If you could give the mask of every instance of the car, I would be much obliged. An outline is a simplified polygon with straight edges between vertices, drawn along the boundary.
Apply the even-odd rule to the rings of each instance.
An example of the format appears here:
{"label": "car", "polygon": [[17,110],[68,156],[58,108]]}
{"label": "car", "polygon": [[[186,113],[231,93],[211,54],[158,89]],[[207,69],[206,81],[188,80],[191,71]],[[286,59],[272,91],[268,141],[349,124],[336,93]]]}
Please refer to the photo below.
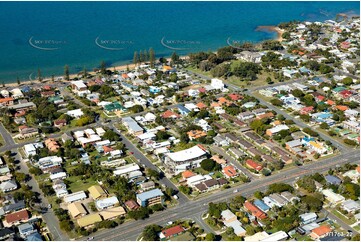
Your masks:
{"label": "car", "polygon": [[87,241],[88,240],[93,240],[95,238],[93,237],[88,237]]}
{"label": "car", "polygon": [[176,195],[173,195],[173,198],[177,200],[180,198]]}
{"label": "car", "polygon": [[173,223],[174,222],[170,221],[166,223],[169,225],[172,225]]}
{"label": "car", "polygon": [[52,205],[50,204],[48,204],[48,209],[51,209],[52,207]]}
{"label": "car", "polygon": [[129,153],[133,155],[134,153],[135,152],[131,152]]}
{"label": "car", "polygon": [[235,193],[240,192],[238,191],[240,190],[236,189],[232,192]]}

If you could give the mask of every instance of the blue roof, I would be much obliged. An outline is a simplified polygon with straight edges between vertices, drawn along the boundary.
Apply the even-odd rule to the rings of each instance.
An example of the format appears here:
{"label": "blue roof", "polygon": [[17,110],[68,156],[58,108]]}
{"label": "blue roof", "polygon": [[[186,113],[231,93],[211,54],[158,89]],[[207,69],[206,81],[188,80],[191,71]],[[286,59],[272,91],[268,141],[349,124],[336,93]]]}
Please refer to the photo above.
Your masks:
{"label": "blue roof", "polygon": [[306,136],[302,139],[307,142],[314,141],[316,140],[312,137],[311,137]]}
{"label": "blue roof", "polygon": [[266,211],[270,209],[270,207],[265,204],[262,200],[257,199],[254,201],[254,205],[261,209],[261,210]]}
{"label": "blue roof", "polygon": [[305,73],[310,72],[310,70],[303,66],[304,67],[299,68],[300,71]]}
{"label": "blue roof", "polygon": [[177,107],[179,107],[177,108],[186,113],[188,113],[191,111],[185,107],[184,106],[179,104]]}
{"label": "blue roof", "polygon": [[147,201],[149,199],[159,196],[163,196],[163,194],[161,190],[159,189],[154,189],[152,190],[138,194],[136,196],[139,200],[143,201]]}
{"label": "blue roof", "polygon": [[43,241],[43,240],[40,234],[36,232],[37,233],[33,233],[26,237],[26,240],[29,241]]}
{"label": "blue roof", "polygon": [[338,177],[331,175],[326,175],[325,178],[328,183],[335,184],[341,184],[341,179],[338,178]]}

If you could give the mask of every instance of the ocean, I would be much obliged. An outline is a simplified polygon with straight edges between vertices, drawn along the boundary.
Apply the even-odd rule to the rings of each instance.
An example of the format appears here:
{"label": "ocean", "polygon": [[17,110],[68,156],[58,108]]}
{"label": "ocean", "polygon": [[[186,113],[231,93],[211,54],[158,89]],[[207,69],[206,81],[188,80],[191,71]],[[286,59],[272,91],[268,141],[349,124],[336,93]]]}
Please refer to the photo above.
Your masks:
{"label": "ocean", "polygon": [[214,50],[229,43],[246,41],[253,42],[274,38],[276,34],[271,32],[259,32],[254,30],[261,25],[276,25],[281,22],[295,20],[322,21],[328,19],[335,19],[336,13],[359,14],[360,8],[359,2],[333,2],[322,1],[318,2],[0,2],[0,82],[15,82],[18,76],[21,80],[28,80],[37,76],[38,67],[41,71],[42,76],[59,75],[63,74],[64,65],[68,64],[72,73],[80,71],[85,67],[89,70],[98,67],[101,61],[105,61],[109,66],[131,63],[134,51],[154,49],[157,57],[169,57],[174,50],[181,55],[202,50]]}

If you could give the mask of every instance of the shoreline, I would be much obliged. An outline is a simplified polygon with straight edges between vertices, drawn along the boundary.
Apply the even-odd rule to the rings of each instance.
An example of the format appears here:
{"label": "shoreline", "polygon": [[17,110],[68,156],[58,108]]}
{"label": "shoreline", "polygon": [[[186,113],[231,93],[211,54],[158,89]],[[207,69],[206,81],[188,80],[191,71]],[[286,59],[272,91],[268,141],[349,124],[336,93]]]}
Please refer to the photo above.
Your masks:
{"label": "shoreline", "polygon": [[261,31],[275,32],[277,33],[277,37],[276,40],[280,42],[284,41],[283,40],[282,35],[285,31],[284,30],[279,28],[279,27],[271,25],[269,26],[264,25],[266,26],[259,26],[254,30],[256,31],[263,32]]}
{"label": "shoreline", "polygon": [[[44,77],[42,81],[40,82],[37,80],[33,80],[21,81],[20,85],[15,82],[4,83],[5,87],[14,87],[12,88],[19,87],[24,85],[39,84],[43,84],[50,83],[51,81],[51,77]],[[281,42],[283,41],[282,35],[285,31],[276,26],[270,25],[271,26],[264,25],[266,26],[259,26],[254,30],[257,31],[263,31],[276,32],[278,37],[274,39]],[[124,64],[122,65],[112,66],[105,68],[108,70],[114,70],[119,71],[126,70],[128,65],[128,69],[132,70],[136,68],[136,64]],[[75,78],[79,78],[79,74],[77,73],[73,73],[69,75],[70,80]],[[58,76],[54,76],[54,80],[61,78],[62,80],[60,81],[66,81],[63,79],[65,75],[60,75]],[[96,76],[97,72],[92,71],[87,72],[91,75]],[[185,59],[188,58],[188,55],[183,55],[185,56],[180,56],[181,59]],[[168,61],[172,58],[166,58]],[[52,82],[55,83],[59,81],[57,81]]]}

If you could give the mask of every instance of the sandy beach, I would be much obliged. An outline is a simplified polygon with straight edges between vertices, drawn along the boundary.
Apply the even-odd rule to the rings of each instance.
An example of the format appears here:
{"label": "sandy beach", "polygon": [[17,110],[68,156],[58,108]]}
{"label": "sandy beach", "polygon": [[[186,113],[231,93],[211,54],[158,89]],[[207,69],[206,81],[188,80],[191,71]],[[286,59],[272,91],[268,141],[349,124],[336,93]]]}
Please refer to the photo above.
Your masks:
{"label": "sandy beach", "polygon": [[[113,66],[107,67],[107,71],[108,70],[114,71],[114,69],[117,71],[122,71],[127,70],[127,66],[129,69],[130,70],[132,70],[136,68],[136,65],[134,64],[128,64],[123,65]],[[44,83],[50,83],[51,81],[51,77],[44,77],[42,81],[40,82],[37,80],[30,81],[32,80],[25,81],[21,81],[21,86],[35,83],[39,84],[40,83],[46,84]],[[18,87],[19,85],[15,82],[13,83],[5,83],[5,87]],[[70,79],[71,80],[75,78],[80,78],[80,75],[74,73],[69,75]],[[88,71],[89,74],[93,76],[96,76],[97,74],[96,72],[92,71]],[[63,78],[63,76],[54,76],[54,79]],[[187,56],[180,56],[181,59],[186,59],[189,57]],[[167,61],[170,61],[171,58],[167,58]],[[53,82],[56,83],[56,82],[57,81]]]}
{"label": "sandy beach", "polygon": [[284,30],[279,28],[280,27],[274,26],[258,26],[255,31],[263,31],[276,32],[277,34],[277,39],[275,40],[282,42],[283,40],[282,35],[284,32]]}

